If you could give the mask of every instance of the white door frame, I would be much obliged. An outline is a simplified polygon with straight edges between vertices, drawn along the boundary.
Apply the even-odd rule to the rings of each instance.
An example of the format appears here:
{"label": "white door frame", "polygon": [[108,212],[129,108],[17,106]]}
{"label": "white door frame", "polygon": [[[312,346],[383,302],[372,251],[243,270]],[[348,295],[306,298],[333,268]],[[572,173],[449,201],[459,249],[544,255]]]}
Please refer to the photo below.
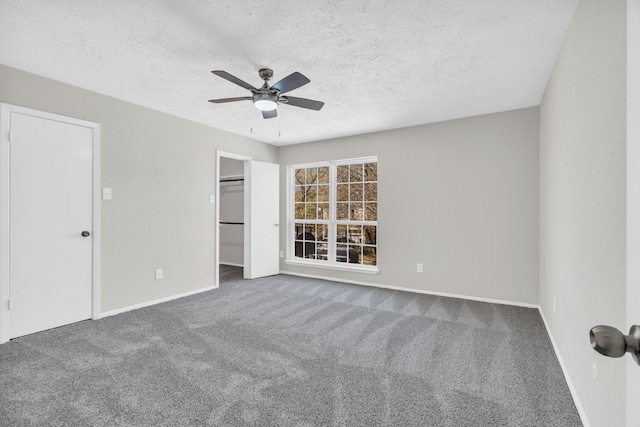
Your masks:
{"label": "white door frame", "polygon": [[[640,298],[640,266],[638,262],[640,256],[640,124],[636,118],[640,112],[640,36],[640,0],[628,0],[627,5],[627,151],[627,256],[626,262],[627,268],[627,278],[626,307],[627,323],[623,333],[627,334],[631,325],[640,324],[640,309],[638,305]],[[640,368],[628,354],[626,358],[626,423],[628,427],[640,425],[640,415],[636,407],[640,397]]]}
{"label": "white door frame", "polygon": [[10,187],[10,117],[13,112],[90,128],[92,132],[92,150],[93,154],[92,165],[92,237],[92,319],[100,319],[100,125],[96,123],[4,103],[0,103],[0,344],[7,342],[10,338],[9,293],[9,261],[10,201],[9,195]]}
{"label": "white door frame", "polygon": [[214,287],[219,288],[220,242],[220,169],[220,159],[223,157],[243,161],[245,181],[244,184],[244,208],[243,219],[244,225],[243,250],[244,278],[247,278],[248,268],[247,264],[250,262],[250,239],[251,203],[250,199],[251,189],[251,182],[247,178],[249,173],[251,157],[234,153],[216,150],[216,170],[215,195],[216,199],[215,216],[215,282]]}

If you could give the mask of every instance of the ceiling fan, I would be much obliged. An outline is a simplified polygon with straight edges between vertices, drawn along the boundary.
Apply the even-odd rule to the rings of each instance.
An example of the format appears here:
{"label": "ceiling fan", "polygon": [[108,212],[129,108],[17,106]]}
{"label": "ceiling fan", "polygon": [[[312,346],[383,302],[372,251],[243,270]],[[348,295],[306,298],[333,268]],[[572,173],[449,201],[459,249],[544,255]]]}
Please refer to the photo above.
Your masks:
{"label": "ceiling fan", "polygon": [[259,75],[264,81],[262,87],[258,89],[238,78],[222,70],[214,70],[212,73],[244,88],[249,90],[252,94],[251,96],[217,99],[209,100],[209,102],[216,103],[223,103],[247,100],[251,100],[258,109],[262,111],[263,118],[267,119],[277,117],[277,104],[285,104],[318,111],[323,107],[324,103],[319,101],[303,98],[288,96],[283,96],[283,94],[298,88],[310,82],[310,80],[299,72],[294,72],[271,86],[267,83],[273,77],[273,70],[266,68],[258,70]]}

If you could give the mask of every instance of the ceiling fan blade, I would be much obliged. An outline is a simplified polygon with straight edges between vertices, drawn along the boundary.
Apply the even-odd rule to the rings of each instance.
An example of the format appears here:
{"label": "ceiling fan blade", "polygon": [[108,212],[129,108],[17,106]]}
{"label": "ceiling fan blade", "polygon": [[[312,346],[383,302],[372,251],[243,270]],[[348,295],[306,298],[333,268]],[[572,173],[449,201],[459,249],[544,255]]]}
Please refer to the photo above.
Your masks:
{"label": "ceiling fan blade", "polygon": [[209,102],[213,102],[215,104],[221,104],[226,102],[245,101],[251,101],[253,98],[249,96],[241,96],[237,98],[226,98],[214,99],[210,99]]}
{"label": "ceiling fan blade", "polygon": [[258,89],[238,78],[224,71],[220,70],[213,70],[212,73],[218,76],[238,85],[253,92],[254,91],[258,92]]}
{"label": "ceiling fan blade", "polygon": [[318,111],[324,106],[324,102],[303,98],[287,96],[281,99],[281,103],[299,107]]}
{"label": "ceiling fan blade", "polygon": [[290,91],[300,87],[310,82],[310,80],[299,72],[295,72],[282,79],[273,85],[270,89],[276,89],[282,94]]}
{"label": "ceiling fan blade", "polygon": [[273,109],[275,110],[267,111],[262,111],[263,118],[266,119],[273,118],[277,117],[277,109]]}

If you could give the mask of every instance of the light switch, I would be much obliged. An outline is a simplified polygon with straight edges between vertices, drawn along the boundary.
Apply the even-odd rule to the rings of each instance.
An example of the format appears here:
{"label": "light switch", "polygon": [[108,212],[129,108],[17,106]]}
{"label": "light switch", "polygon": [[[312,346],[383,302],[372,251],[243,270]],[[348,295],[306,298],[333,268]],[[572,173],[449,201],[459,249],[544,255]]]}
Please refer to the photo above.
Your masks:
{"label": "light switch", "polygon": [[209,198],[210,204],[215,204],[216,200],[216,199],[215,195],[210,195],[210,200]]}
{"label": "light switch", "polygon": [[103,200],[111,200],[112,198],[112,189],[110,188],[103,188],[103,192],[102,196]]}

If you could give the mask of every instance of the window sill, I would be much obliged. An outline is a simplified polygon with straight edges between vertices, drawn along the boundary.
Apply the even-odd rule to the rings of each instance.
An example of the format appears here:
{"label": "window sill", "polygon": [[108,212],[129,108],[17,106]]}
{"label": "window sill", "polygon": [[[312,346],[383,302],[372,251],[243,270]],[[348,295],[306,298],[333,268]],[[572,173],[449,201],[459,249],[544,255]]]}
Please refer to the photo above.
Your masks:
{"label": "window sill", "polygon": [[358,266],[351,264],[342,265],[338,264],[330,264],[322,262],[312,261],[288,260],[284,260],[285,264],[298,266],[319,268],[324,269],[353,272],[355,273],[376,274],[380,273],[378,267],[366,267],[358,265]]}

